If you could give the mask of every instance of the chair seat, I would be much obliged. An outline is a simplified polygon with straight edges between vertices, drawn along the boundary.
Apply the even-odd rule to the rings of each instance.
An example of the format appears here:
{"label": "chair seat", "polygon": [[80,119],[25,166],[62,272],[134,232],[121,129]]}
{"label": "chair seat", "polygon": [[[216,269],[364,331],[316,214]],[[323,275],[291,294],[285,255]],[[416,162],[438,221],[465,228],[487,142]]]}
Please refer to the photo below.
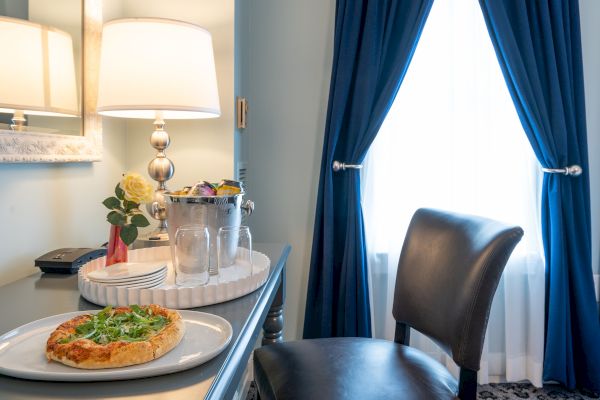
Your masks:
{"label": "chair seat", "polygon": [[288,399],[316,400],[321,399],[333,400],[340,399],[393,399],[416,400],[455,399],[458,391],[458,383],[442,365],[419,350],[392,342],[383,340],[360,338],[328,338],[280,343],[266,346],[254,351],[254,366],[255,378],[261,400]]}

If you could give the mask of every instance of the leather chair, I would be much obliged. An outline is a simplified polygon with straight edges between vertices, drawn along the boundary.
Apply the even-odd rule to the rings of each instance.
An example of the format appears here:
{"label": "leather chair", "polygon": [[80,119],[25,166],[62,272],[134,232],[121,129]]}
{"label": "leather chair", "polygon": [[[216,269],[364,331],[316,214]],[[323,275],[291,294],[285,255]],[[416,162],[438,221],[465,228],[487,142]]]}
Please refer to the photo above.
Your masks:
{"label": "leather chair", "polygon": [[[453,399],[470,400],[476,398],[477,376],[491,303],[506,262],[524,233],[520,227],[508,226],[489,219],[421,208],[414,214],[405,239],[398,267],[393,307],[396,328],[394,342],[367,338],[333,338],[304,340],[274,344],[254,350],[254,372],[259,396],[261,400],[284,399],[318,400],[357,399]],[[460,367],[460,377],[458,382],[442,365],[422,352],[408,346],[410,327],[428,335],[446,351]]]}

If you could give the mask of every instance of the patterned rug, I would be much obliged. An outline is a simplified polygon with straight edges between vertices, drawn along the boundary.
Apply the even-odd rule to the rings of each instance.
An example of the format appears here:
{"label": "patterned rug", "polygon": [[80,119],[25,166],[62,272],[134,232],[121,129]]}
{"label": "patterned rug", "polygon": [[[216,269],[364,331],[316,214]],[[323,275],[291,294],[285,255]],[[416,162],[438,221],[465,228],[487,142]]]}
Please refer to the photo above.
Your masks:
{"label": "patterned rug", "polygon": [[[478,391],[478,400],[509,400],[518,399],[551,400],[581,400],[598,399],[600,398],[597,394],[577,391],[570,391],[557,385],[546,385],[542,388],[537,388],[528,383],[503,383],[499,384],[492,384],[479,386]],[[252,382],[246,398],[246,400],[257,400],[256,385]]]}
{"label": "patterned rug", "polygon": [[546,385],[542,388],[537,388],[528,383],[502,383],[498,384],[492,384],[479,386],[478,391],[478,400],[503,400],[524,399],[547,400],[556,400],[561,399],[578,400],[599,399],[598,394],[580,391],[570,391],[558,385]]}

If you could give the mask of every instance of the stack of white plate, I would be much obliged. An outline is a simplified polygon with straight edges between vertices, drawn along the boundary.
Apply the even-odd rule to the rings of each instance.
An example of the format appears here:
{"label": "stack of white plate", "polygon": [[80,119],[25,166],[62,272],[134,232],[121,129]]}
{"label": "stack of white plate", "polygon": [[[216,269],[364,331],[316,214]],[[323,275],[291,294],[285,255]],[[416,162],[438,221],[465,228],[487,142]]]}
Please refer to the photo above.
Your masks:
{"label": "stack of white plate", "polygon": [[159,286],[164,282],[167,276],[167,266],[166,262],[129,262],[127,263],[120,263],[114,264],[105,268],[93,271],[87,274],[87,278],[91,281],[103,284],[109,286],[116,286],[141,289],[146,288],[151,288]]}

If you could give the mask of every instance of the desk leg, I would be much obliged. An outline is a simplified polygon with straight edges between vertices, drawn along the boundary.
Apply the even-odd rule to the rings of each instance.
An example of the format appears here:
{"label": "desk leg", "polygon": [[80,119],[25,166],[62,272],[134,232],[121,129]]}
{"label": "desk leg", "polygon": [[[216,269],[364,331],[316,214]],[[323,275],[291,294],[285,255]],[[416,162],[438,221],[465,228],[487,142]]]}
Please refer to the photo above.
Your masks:
{"label": "desk leg", "polygon": [[267,316],[263,325],[263,333],[262,346],[283,341],[282,337],[284,324],[283,309],[285,298],[285,274],[286,266],[283,267],[277,291],[267,315]]}

